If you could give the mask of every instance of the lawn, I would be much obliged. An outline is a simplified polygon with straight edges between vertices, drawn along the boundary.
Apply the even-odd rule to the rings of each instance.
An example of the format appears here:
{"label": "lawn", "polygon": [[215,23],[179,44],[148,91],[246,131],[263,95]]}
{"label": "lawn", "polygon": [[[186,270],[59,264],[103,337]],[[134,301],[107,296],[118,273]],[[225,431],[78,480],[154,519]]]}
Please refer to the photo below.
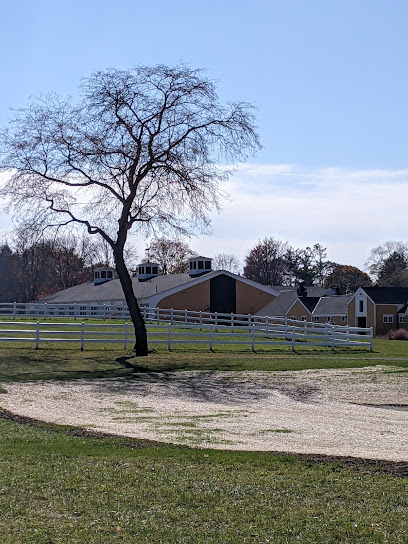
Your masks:
{"label": "lawn", "polygon": [[325,348],[311,348],[303,345],[295,354],[288,349],[278,348],[267,351],[261,350],[255,353],[235,346],[227,348],[219,347],[212,353],[201,347],[181,346],[169,353],[164,346],[156,346],[154,352],[143,358],[135,358],[132,351],[120,349],[114,345],[99,346],[95,349],[85,349],[82,353],[77,346],[70,345],[66,346],[45,343],[38,351],[25,344],[1,344],[0,349],[0,382],[23,380],[65,379],[122,376],[137,371],[148,372],[195,370],[261,370],[265,371],[363,367],[373,365],[398,365],[403,370],[408,370],[408,343],[403,341],[374,340],[374,349],[371,353],[366,349],[351,349],[343,348],[333,352]]}
{"label": "lawn", "polygon": [[68,429],[54,430],[50,427],[34,427],[0,419],[0,445],[2,469],[0,473],[0,495],[1,507],[0,530],[2,544],[79,543],[210,543],[354,543],[402,543],[408,541],[408,479],[384,473],[373,468],[362,466],[347,467],[338,462],[315,462],[290,456],[177,448],[109,437],[75,436]]}
{"label": "lawn", "polygon": [[[255,453],[193,449],[119,438],[94,435],[77,430],[38,423],[30,424],[2,418],[0,422],[0,544],[109,543],[207,543],[325,543],[408,543],[408,467],[391,463],[366,464],[349,460]],[[255,353],[240,351],[193,352],[181,348],[171,353],[159,348],[147,358],[135,359],[132,353],[108,346],[82,352],[72,346],[66,349],[48,344],[37,351],[27,346],[12,345],[0,350],[0,379],[6,392],[8,382],[17,380],[68,379],[83,377],[119,376],[136,371],[152,371],[208,369],[229,370],[278,370],[312,368],[346,368],[373,365],[398,365],[403,373],[408,370],[407,342],[376,340],[373,354],[363,350],[343,350],[337,354],[326,350],[303,350],[296,354],[283,350]]]}

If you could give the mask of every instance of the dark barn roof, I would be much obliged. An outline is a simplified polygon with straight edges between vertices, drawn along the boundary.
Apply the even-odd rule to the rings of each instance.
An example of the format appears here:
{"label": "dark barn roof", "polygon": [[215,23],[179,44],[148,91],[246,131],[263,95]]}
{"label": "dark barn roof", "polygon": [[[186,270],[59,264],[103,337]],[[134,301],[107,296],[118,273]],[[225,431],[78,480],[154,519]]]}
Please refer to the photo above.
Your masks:
{"label": "dark barn roof", "polygon": [[400,287],[363,287],[364,290],[374,303],[379,304],[406,304],[408,300],[408,288]]}

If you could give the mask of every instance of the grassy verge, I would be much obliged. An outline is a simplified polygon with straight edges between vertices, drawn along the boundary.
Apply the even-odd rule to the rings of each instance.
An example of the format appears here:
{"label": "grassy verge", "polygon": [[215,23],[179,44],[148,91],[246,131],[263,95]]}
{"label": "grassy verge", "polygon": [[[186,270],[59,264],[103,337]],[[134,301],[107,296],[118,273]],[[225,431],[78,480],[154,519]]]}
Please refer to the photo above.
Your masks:
{"label": "grassy verge", "polygon": [[384,365],[398,365],[402,371],[408,371],[407,343],[384,340],[375,340],[374,345],[374,352],[370,353],[365,349],[344,349],[334,352],[324,349],[312,349],[304,347],[299,352],[294,354],[288,350],[260,351],[256,353],[235,349],[228,351],[220,350],[213,353],[201,350],[196,351],[189,346],[184,351],[182,347],[169,353],[162,346],[145,358],[135,358],[131,351],[126,351],[107,345],[81,352],[77,347],[48,344],[36,351],[31,347],[16,344],[0,348],[0,381],[59,379],[114,377],[128,375],[135,371],[150,372],[193,370],[261,370],[265,371],[284,370],[297,370],[319,368],[355,368],[379,364]]}
{"label": "grassy verge", "polygon": [[286,455],[275,456],[257,453],[192,450],[140,443],[126,444],[121,439],[80,436],[0,420],[0,449],[1,453],[0,490],[1,509],[0,530],[2,544],[91,543],[227,543],[286,543],[291,542],[314,543],[402,543],[408,540],[408,479],[375,472],[372,468],[343,466],[339,463],[316,463]]}

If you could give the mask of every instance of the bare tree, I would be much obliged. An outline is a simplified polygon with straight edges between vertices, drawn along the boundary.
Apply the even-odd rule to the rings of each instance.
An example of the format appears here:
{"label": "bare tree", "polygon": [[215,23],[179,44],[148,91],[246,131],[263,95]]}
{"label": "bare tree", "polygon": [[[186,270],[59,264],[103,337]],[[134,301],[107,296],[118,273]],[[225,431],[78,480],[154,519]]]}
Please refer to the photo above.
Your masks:
{"label": "bare tree", "polygon": [[81,83],[82,99],[77,105],[52,94],[33,101],[28,107],[17,112],[8,130],[1,132],[2,167],[10,172],[10,178],[1,194],[8,197],[14,209],[47,225],[60,226],[75,223],[84,226],[89,234],[101,236],[112,249],[116,268],[135,329],[137,356],[145,356],[148,352],[146,328],[133,290],[131,278],[124,260],[124,250],[131,227],[175,230],[185,234],[200,226],[209,226],[208,211],[219,207],[220,197],[219,183],[228,178],[231,172],[217,164],[223,159],[228,163],[245,160],[248,153],[260,148],[252,108],[248,103],[229,103],[226,107],[220,104],[213,83],[202,76],[202,72],[183,66],[169,67],[160,65],[124,71],[113,69],[95,72]]}
{"label": "bare tree", "polygon": [[53,233],[47,236],[41,229],[37,229],[33,226],[21,224],[12,234],[12,246],[14,250],[14,257],[13,274],[19,288],[19,294],[18,299],[23,302],[29,302],[84,282],[92,279],[91,268],[86,264],[89,249],[75,233],[67,233],[63,236]]}
{"label": "bare tree", "polygon": [[[408,242],[387,241],[371,250],[370,255],[365,265],[368,269],[371,276],[378,284],[384,286],[390,280],[390,285],[395,283],[398,275],[397,270],[400,269],[403,273],[404,277],[404,267],[403,263],[408,261]],[[392,263],[394,263],[396,270],[392,271]],[[406,278],[402,278],[402,284],[406,283]]]}
{"label": "bare tree", "polygon": [[190,247],[187,243],[178,240],[162,237],[152,240],[147,251],[147,259],[159,264],[160,273],[165,274],[184,273],[188,272],[188,260],[189,258],[197,255]]}
{"label": "bare tree", "polygon": [[232,254],[220,253],[215,255],[212,262],[212,266],[214,270],[225,270],[231,272],[235,274],[239,274],[241,270],[241,265],[238,258]]}

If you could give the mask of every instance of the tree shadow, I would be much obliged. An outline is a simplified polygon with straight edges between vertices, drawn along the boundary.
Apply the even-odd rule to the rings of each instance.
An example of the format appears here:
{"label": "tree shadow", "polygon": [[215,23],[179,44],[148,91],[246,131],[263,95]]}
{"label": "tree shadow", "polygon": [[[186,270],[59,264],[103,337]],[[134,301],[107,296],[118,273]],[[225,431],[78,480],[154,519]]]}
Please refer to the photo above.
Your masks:
{"label": "tree shadow", "polygon": [[156,372],[142,365],[134,364],[134,357],[121,357],[116,360],[126,368],[132,368],[132,373],[117,379],[94,383],[93,387],[105,393],[133,395],[136,397],[151,396],[159,398],[177,398],[200,402],[235,405],[245,404],[247,406],[279,393],[287,396],[296,401],[303,402],[311,402],[319,391],[318,387],[288,383],[283,384],[279,381],[266,380],[261,376],[256,378],[252,375],[248,376],[244,373],[236,373],[213,371],[191,371],[182,372],[162,370]]}

